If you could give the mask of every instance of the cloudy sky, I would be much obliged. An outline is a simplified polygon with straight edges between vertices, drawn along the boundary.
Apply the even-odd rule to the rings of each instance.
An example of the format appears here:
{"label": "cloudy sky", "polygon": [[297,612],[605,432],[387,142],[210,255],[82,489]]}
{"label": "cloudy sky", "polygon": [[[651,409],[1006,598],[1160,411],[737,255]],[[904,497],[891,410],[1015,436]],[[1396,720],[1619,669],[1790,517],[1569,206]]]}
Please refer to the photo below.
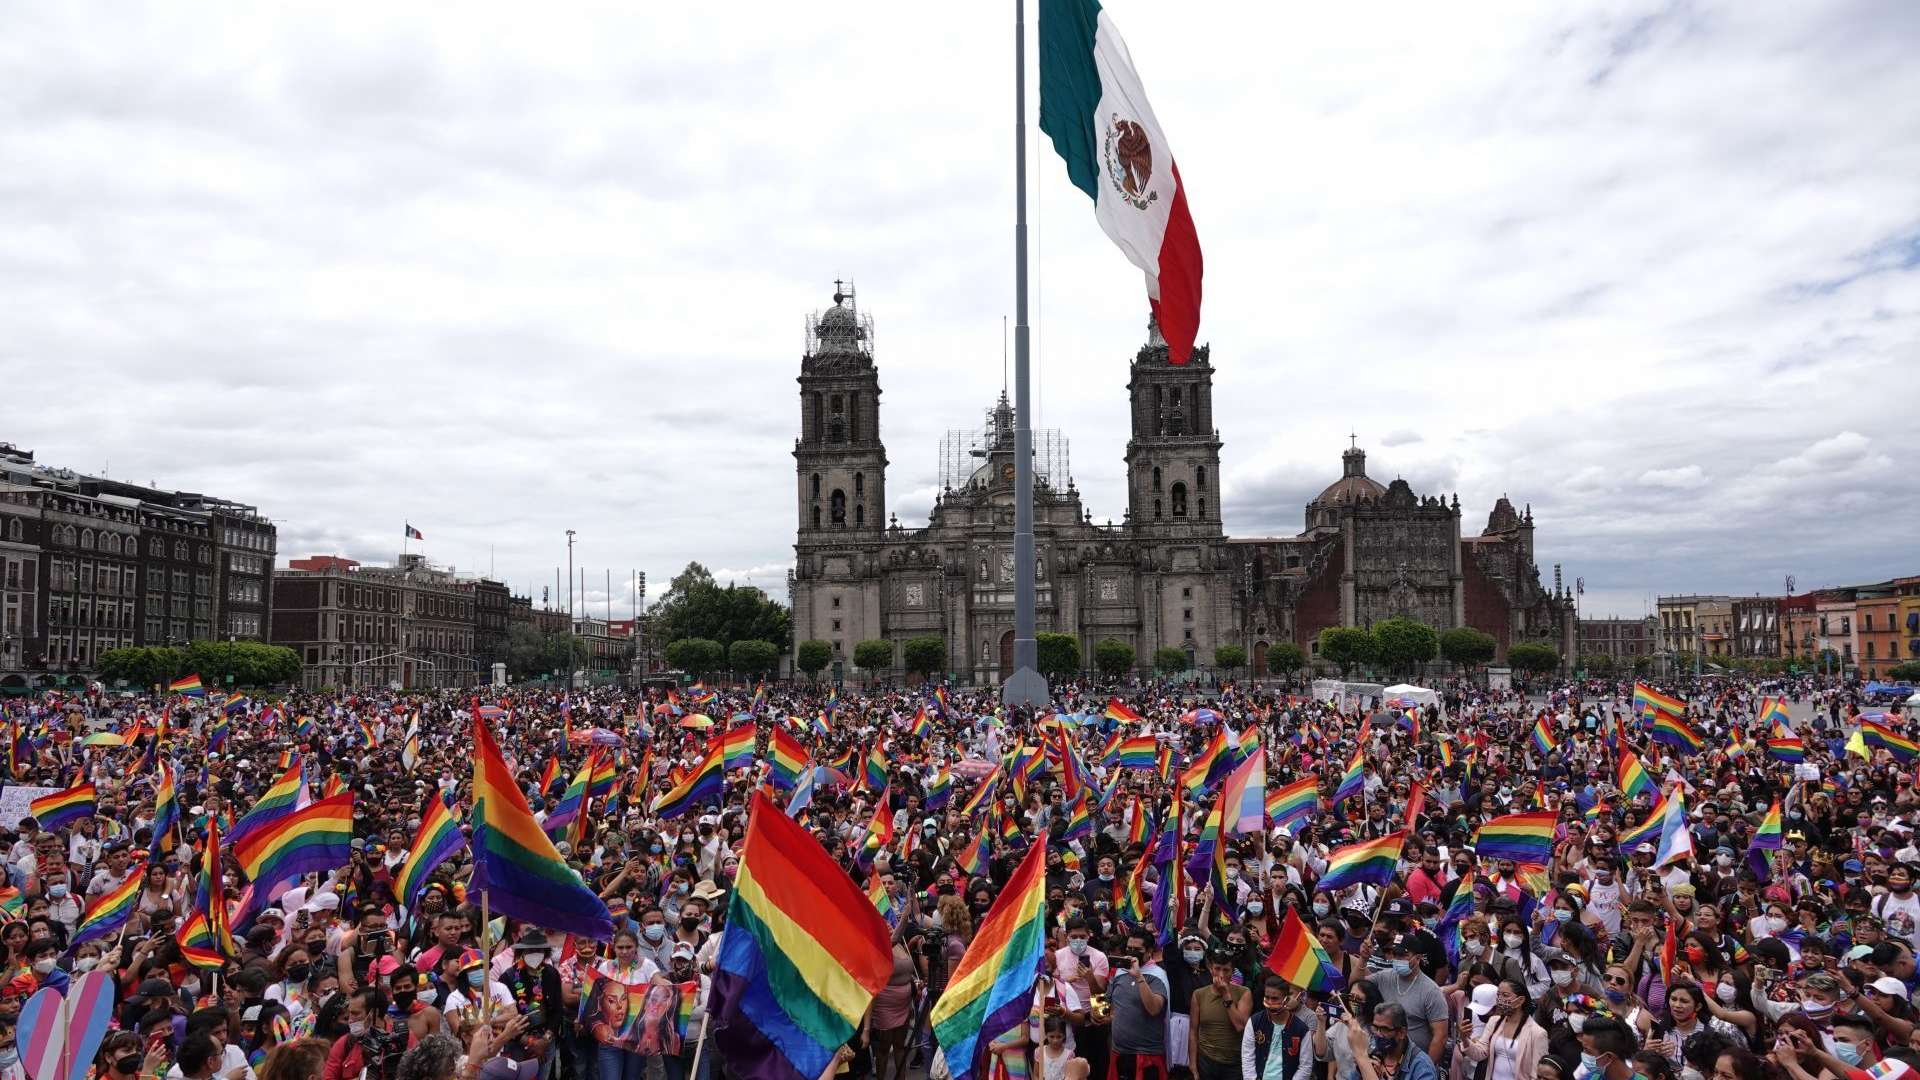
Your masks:
{"label": "cloudy sky", "polygon": [[[495,572],[522,592],[552,583],[571,527],[596,605],[611,570],[618,616],[630,569],[648,570],[656,592],[691,558],[782,596],[792,540],[792,442],[804,317],[849,277],[876,324],[893,501],[903,522],[925,521],[944,430],[975,425],[1000,388],[1002,317],[1012,311],[1011,5],[844,2],[830,4],[462,6],[37,4],[10,11],[0,42],[0,432],[49,462],[254,502],[281,522],[282,557],[327,552],[390,561],[410,520],[437,562]],[[1817,3],[1150,4],[1111,0],[1185,180],[1208,267],[1201,339],[1212,342],[1230,532],[1291,535],[1356,431],[1375,477],[1460,496],[1474,533],[1499,494],[1534,507],[1541,561],[1587,580],[1587,613],[1640,614],[1658,592],[1802,589],[1920,571],[1914,425],[1920,362],[1920,6],[1903,0]],[[1121,516],[1126,364],[1144,334],[1143,288],[1032,128],[1038,422],[1070,436],[1074,474],[1096,519]]]}

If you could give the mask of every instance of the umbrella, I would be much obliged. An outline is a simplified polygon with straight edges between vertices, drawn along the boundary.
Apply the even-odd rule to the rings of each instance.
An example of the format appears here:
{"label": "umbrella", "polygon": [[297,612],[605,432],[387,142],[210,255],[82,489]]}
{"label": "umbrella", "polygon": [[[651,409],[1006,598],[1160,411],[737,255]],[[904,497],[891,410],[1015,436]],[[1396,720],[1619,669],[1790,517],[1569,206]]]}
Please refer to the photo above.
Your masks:
{"label": "umbrella", "polygon": [[678,726],[684,729],[704,729],[712,727],[714,722],[711,718],[700,714],[694,714],[687,716],[680,720]]}
{"label": "umbrella", "polygon": [[128,744],[125,737],[117,733],[105,731],[100,731],[88,735],[80,744],[84,747],[122,747]]}
{"label": "umbrella", "polygon": [[995,766],[992,762],[981,759],[969,758],[955,763],[950,767],[950,771],[955,774],[970,779],[977,779],[992,771]]}
{"label": "umbrella", "polygon": [[571,733],[571,741],[577,743],[585,743],[601,746],[617,746],[622,745],[624,741],[623,737],[607,729],[595,727],[589,730]]}
{"label": "umbrella", "polygon": [[1204,723],[1218,723],[1220,719],[1219,715],[1209,708],[1201,707],[1189,711],[1181,717],[1182,721],[1189,724]]}

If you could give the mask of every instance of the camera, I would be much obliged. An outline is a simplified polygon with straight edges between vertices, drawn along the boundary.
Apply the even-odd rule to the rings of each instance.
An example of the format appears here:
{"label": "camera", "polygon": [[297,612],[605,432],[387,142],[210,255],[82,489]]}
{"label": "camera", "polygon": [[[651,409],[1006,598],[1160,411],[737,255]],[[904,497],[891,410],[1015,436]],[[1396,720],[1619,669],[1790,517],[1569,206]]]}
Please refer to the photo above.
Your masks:
{"label": "camera", "polygon": [[371,1027],[360,1037],[360,1044],[368,1080],[383,1080],[397,1076],[399,1063],[407,1048],[407,1029],[403,1026],[392,1030],[381,1030]]}

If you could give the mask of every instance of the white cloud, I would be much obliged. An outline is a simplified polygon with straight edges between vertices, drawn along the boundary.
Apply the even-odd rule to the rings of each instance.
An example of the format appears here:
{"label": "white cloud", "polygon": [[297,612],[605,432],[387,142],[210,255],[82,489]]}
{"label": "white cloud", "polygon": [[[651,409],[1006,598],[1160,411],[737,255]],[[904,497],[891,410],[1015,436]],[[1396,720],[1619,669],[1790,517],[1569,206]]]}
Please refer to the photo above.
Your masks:
{"label": "white cloud", "polygon": [[[450,21],[439,8],[402,2],[350,21],[320,3],[229,10],[78,2],[21,9],[0,38],[0,382],[9,392],[8,437],[56,463],[114,462],[115,472],[256,502],[284,524],[283,551],[391,559],[403,518],[426,531],[430,555],[536,590],[566,564],[566,528],[590,582],[644,567],[657,587],[690,559],[737,568],[781,598],[794,521],[790,470],[801,321],[847,275],[877,322],[893,509],[916,523],[925,512],[941,433],[975,425],[1000,388],[1001,317],[1011,311],[1008,41],[1003,19],[852,0],[827,7],[644,7],[596,2],[540,11],[483,3]],[[1110,4],[1181,161],[1208,266],[1202,338],[1213,343],[1228,525],[1239,533],[1291,532],[1358,430],[1376,476],[1461,494],[1470,533],[1502,492],[1535,508],[1540,557],[1624,597],[1673,588],[1771,589],[1782,572],[1825,583],[1913,569],[1907,529],[1834,527],[1920,491],[1887,405],[1920,397],[1920,231],[1910,187],[1920,168],[1920,7],[1877,0],[1795,6],[1626,0],[1365,11],[1256,5],[1188,12],[1117,0]],[[1038,420],[1071,436],[1077,481],[1096,520],[1121,517],[1126,365],[1143,336],[1142,286],[1030,126]]]}

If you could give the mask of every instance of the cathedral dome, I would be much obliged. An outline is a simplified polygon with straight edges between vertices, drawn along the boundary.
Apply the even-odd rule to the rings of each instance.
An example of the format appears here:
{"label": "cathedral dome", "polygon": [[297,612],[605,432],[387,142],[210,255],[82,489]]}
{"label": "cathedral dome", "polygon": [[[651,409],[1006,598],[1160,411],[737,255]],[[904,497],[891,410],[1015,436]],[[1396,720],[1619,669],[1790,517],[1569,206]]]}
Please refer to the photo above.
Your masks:
{"label": "cathedral dome", "polygon": [[1343,475],[1323,490],[1309,505],[1318,505],[1338,503],[1354,503],[1364,499],[1378,499],[1387,489],[1364,474],[1365,452],[1354,447],[1342,453]]}

